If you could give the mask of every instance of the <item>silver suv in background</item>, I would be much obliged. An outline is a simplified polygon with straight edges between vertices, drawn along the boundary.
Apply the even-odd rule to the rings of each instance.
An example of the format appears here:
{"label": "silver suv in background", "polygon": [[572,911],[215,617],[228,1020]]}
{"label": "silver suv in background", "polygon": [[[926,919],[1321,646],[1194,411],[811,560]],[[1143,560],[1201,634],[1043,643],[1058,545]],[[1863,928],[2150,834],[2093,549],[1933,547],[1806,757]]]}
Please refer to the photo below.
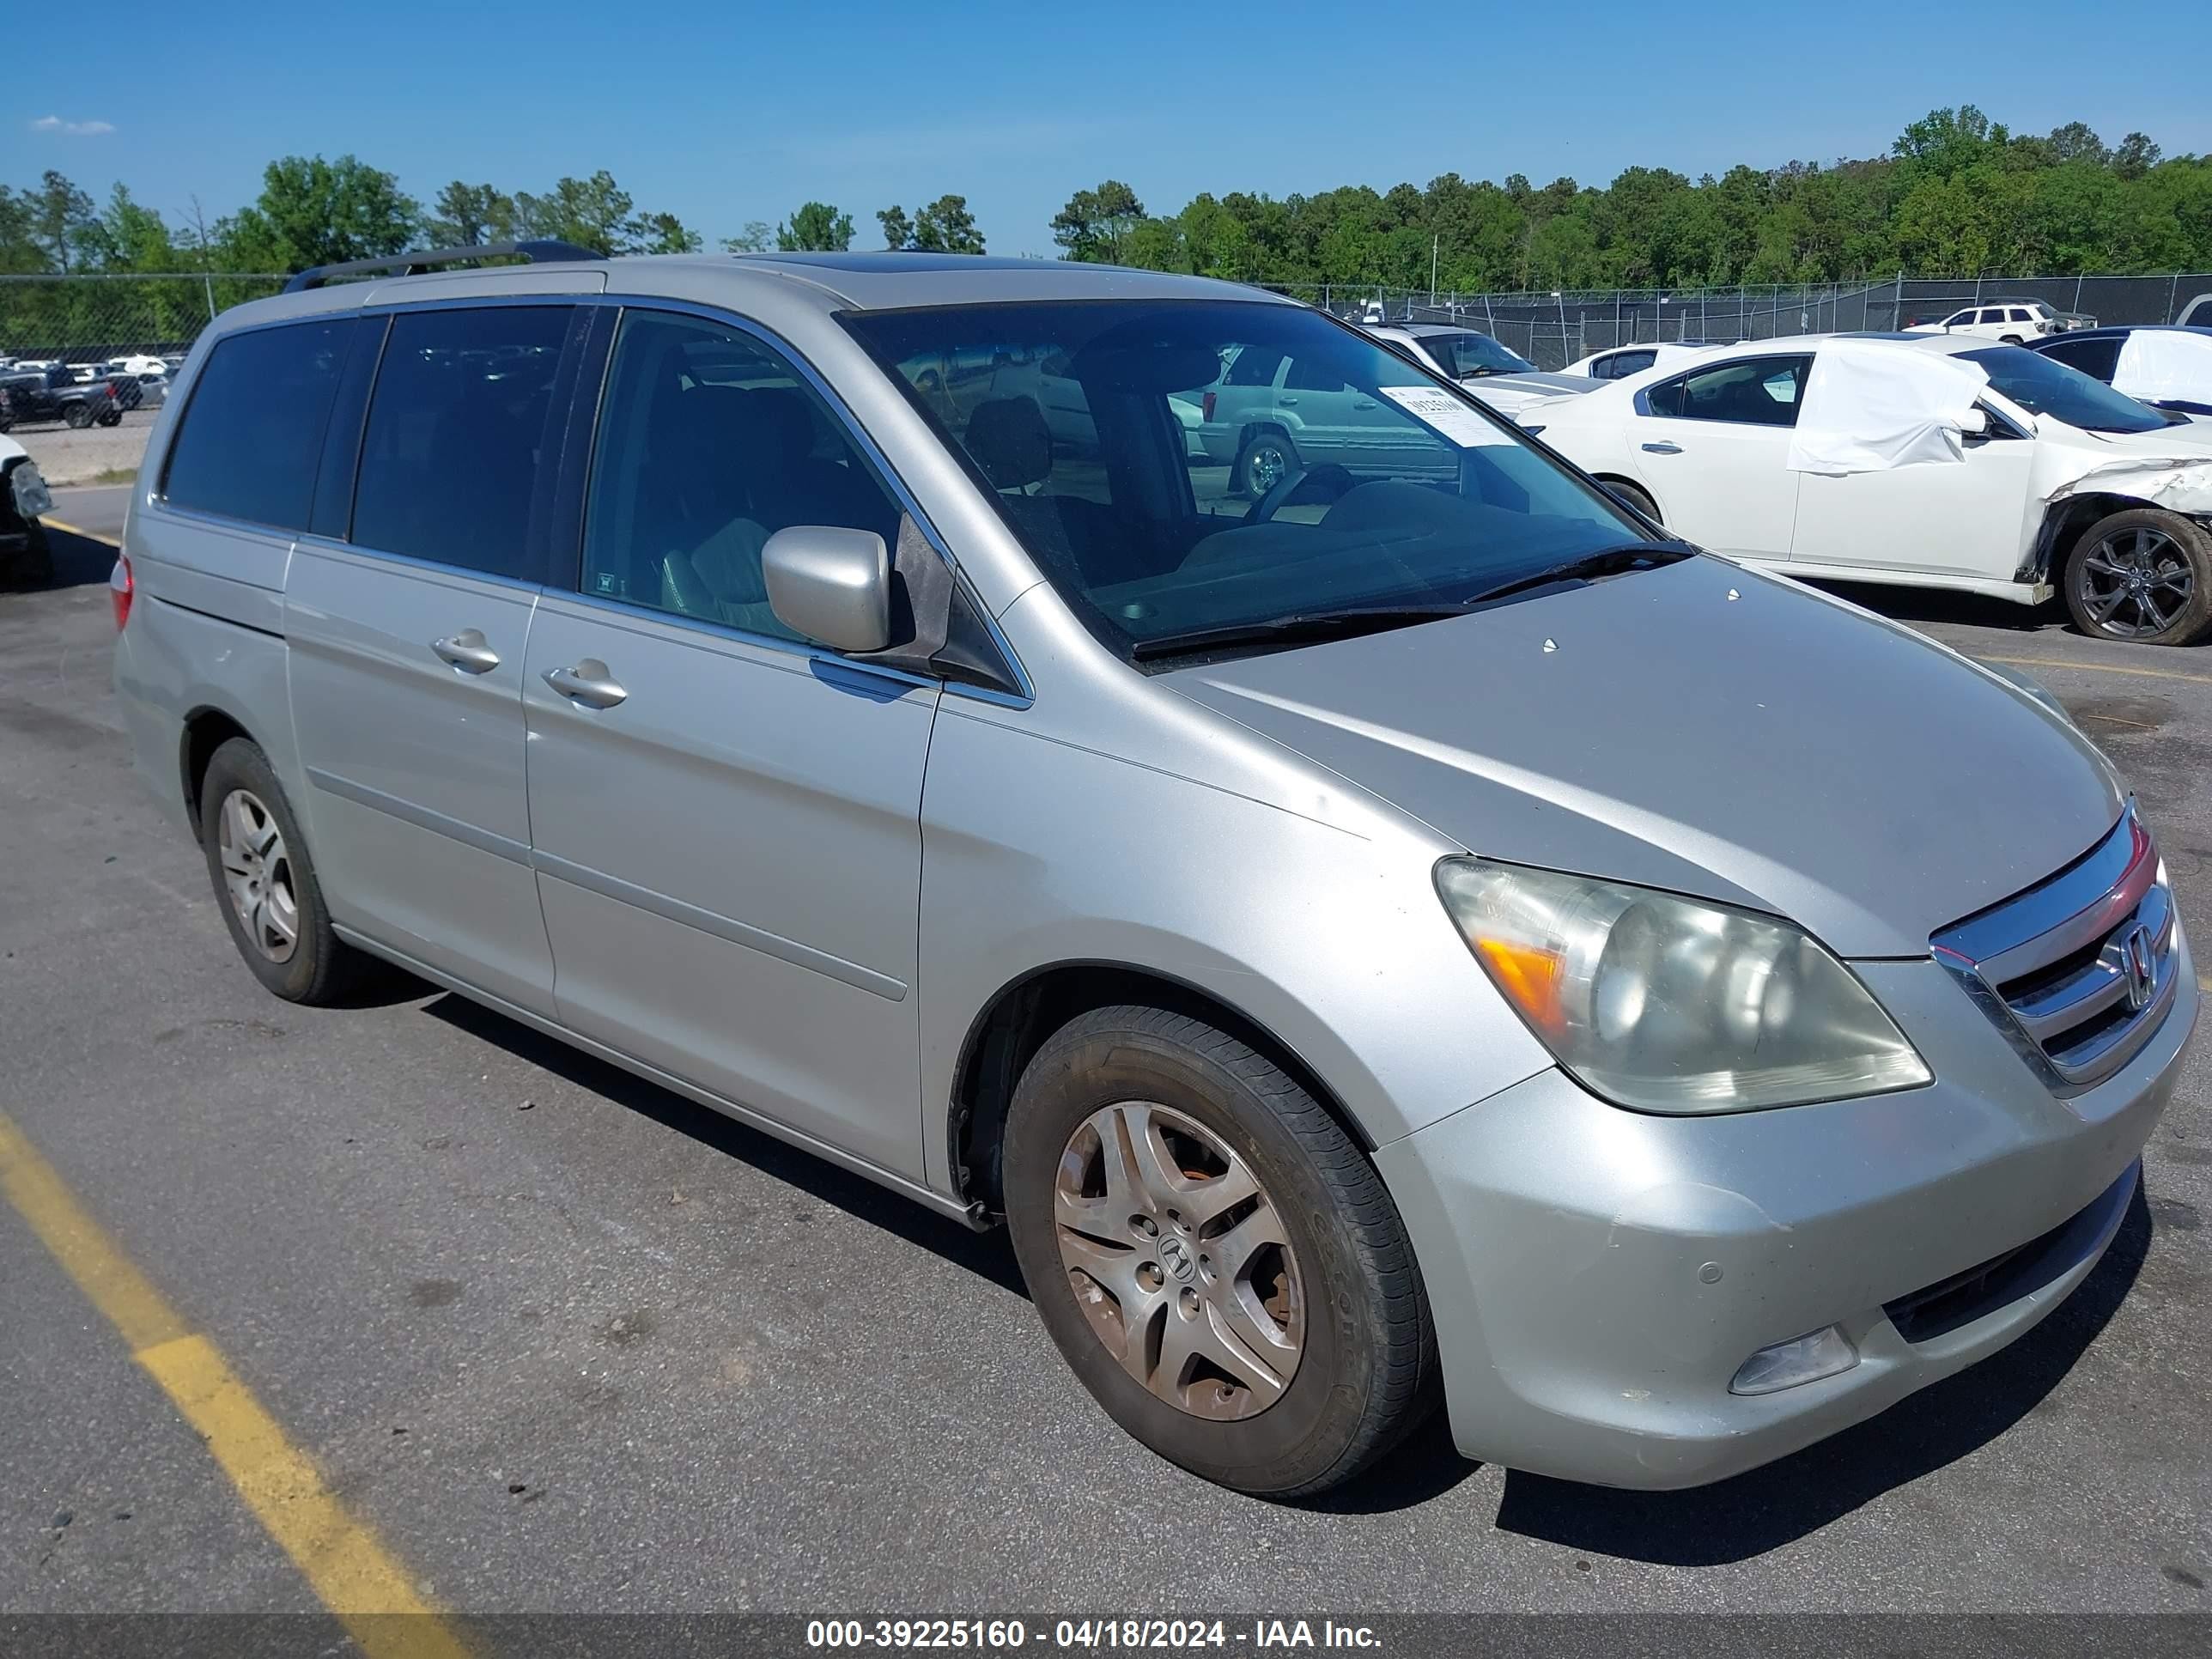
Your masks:
{"label": "silver suv in background", "polygon": [[[1132,1435],[1206,1478],[1276,1498],[1318,1492],[1369,1465],[1442,1399],[1468,1455],[1576,1480],[1658,1487],[1711,1481],[1804,1446],[2003,1347],[2081,1283],[2116,1232],[2197,1015],[2198,988],[2161,861],[2120,780],[2082,735],[2027,689],[1850,606],[1667,541],[1449,380],[1318,312],[1239,287],[1073,264],[838,253],[598,260],[540,246],[535,264],[390,276],[382,267],[313,273],[210,325],[156,422],[114,575],[118,703],[155,799],[198,843],[240,957],[274,995],[321,1003],[379,963],[410,971],[832,1160],[969,1226],[1006,1224],[1039,1316],[1079,1379]],[[1218,469],[1187,465],[1177,398],[1224,380],[1352,434],[1236,492]]]}

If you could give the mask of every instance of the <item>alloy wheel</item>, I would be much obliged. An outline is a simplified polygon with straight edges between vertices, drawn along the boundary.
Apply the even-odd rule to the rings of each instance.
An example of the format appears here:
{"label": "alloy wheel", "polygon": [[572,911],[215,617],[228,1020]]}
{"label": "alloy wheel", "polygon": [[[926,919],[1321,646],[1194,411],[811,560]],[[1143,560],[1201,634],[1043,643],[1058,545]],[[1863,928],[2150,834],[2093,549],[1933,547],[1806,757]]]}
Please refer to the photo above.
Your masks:
{"label": "alloy wheel", "polygon": [[274,963],[288,963],[299,945],[299,911],[292,866],[280,828],[265,805],[250,791],[237,788],[226,796],[217,811],[217,851],[229,900],[244,931],[262,956]]}
{"label": "alloy wheel", "polygon": [[2193,595],[2195,576],[2186,552],[2172,538],[2157,529],[2140,525],[2118,531],[2100,542],[2082,560],[2081,580],[2087,613],[2100,629],[2116,637],[2136,638],[2162,634],[2187,609]]}
{"label": "alloy wheel", "polygon": [[1249,455],[1246,468],[1248,489],[1255,499],[1264,495],[1279,483],[1289,470],[1290,463],[1283,447],[1273,441],[1263,440],[1255,444]]}
{"label": "alloy wheel", "polygon": [[1128,1374],[1158,1399],[1191,1415],[1223,1421],[1254,1416],[1276,1403],[1294,1377],[1304,1345],[1307,1304],[1297,1266],[1276,1206],[1244,1160],[1194,1118],[1158,1103],[1132,1101],[1106,1106],[1080,1123],[1065,1145],[1055,1180],[1054,1220],[1060,1254],[1077,1301],[1096,1335]]}

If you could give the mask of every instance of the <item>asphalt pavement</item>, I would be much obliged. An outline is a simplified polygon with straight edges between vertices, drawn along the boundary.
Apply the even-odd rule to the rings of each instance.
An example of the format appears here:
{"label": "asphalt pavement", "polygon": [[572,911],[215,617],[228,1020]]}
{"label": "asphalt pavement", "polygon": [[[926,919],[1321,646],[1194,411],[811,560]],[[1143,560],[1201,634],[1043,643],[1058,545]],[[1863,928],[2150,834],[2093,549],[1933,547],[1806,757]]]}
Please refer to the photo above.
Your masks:
{"label": "asphalt pavement", "polygon": [[[1248,1500],[1181,1474],[1119,1433],[1069,1376],[1026,1303],[1008,1249],[461,1000],[409,982],[353,1009],[308,1011],[269,999],[234,957],[198,849],[157,818],[130,767],[109,690],[108,546],[58,530],[58,585],[0,600],[0,1109],[185,1325],[205,1340],[427,1601],[458,1613],[774,1610],[805,1614],[1529,1610],[2212,1611],[2212,1437],[2204,1431],[2212,1277],[2212,1037],[2200,1037],[2179,1097],[2146,1154],[2146,1188],[2106,1261],[2074,1298],[2014,1347],[1824,1445],[1718,1487],[1666,1496],[1607,1492],[1464,1462],[1438,1424],[1355,1486],[1304,1509]],[[128,1609],[313,1612],[318,1597],[203,1426],[198,1432],[22,1216],[0,1204],[0,1613]],[[2051,612],[1854,591],[1966,652],[2027,668],[2057,693],[2134,783],[2200,938],[2212,919],[2212,651],[2120,648],[2078,638]],[[95,537],[118,532],[126,490],[59,490],[52,517]]]}

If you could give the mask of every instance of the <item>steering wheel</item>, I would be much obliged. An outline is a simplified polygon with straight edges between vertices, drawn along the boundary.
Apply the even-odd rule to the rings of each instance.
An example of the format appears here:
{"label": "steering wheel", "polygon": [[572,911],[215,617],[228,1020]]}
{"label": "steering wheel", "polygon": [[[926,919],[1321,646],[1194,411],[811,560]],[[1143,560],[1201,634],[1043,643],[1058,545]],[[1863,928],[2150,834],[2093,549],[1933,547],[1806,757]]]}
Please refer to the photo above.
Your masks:
{"label": "steering wheel", "polygon": [[1266,524],[1309,483],[1332,491],[1332,499],[1341,496],[1353,487],[1354,481],[1346,468],[1334,463],[1310,468],[1293,468],[1251,506],[1242,522],[1246,526]]}

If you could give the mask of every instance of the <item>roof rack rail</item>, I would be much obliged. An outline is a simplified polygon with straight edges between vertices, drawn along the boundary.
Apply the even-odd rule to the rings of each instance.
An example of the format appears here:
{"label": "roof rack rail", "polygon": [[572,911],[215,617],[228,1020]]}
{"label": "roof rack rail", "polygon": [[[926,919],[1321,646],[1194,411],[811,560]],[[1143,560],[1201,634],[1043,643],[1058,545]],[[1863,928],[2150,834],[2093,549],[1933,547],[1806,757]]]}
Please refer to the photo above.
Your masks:
{"label": "roof rack rail", "polygon": [[556,240],[531,240],[494,244],[410,252],[391,257],[361,259],[309,268],[290,277],[283,291],[286,293],[306,291],[324,286],[334,278],[382,273],[421,274],[442,265],[480,261],[499,257],[517,257],[532,263],[593,261],[605,257],[592,250]]}

